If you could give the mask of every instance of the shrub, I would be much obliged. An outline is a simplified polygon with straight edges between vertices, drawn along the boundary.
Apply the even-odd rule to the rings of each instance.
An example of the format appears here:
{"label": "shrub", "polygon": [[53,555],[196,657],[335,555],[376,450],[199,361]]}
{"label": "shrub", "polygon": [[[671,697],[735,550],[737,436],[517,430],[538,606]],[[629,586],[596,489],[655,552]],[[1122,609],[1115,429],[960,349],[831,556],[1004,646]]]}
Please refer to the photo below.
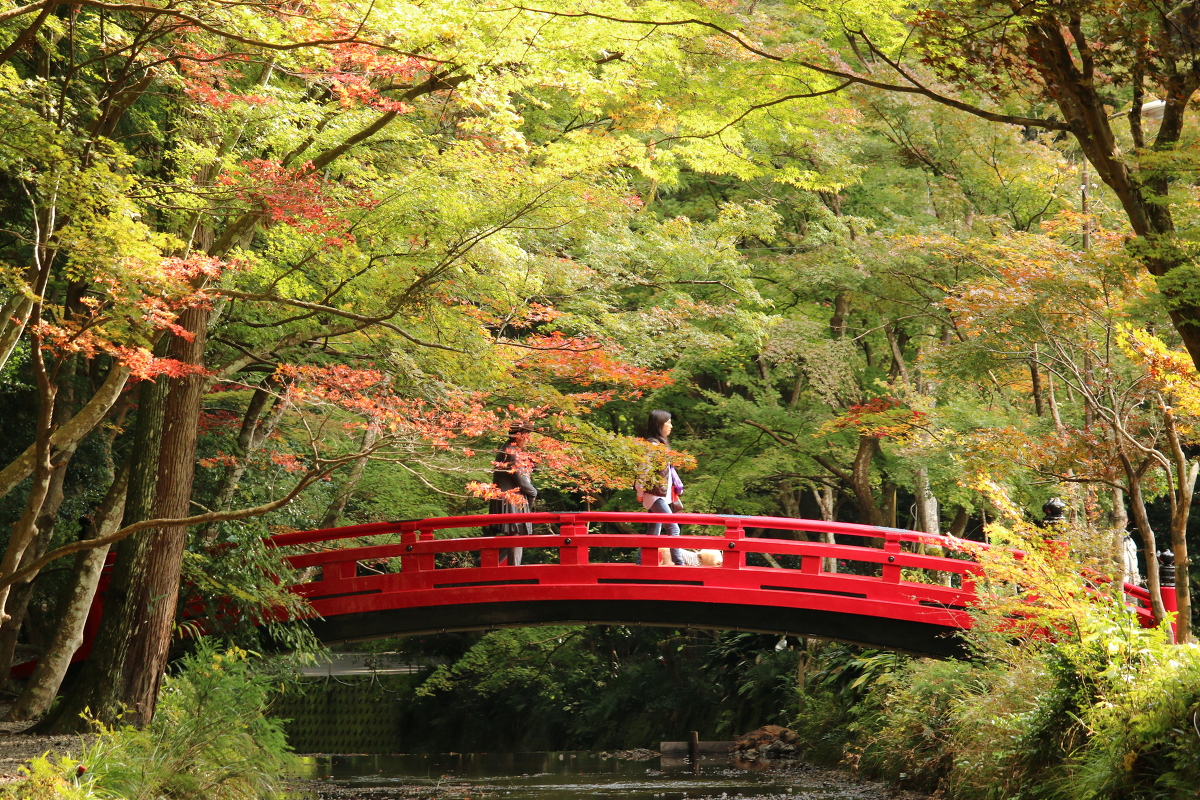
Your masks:
{"label": "shrub", "polygon": [[128,726],[106,731],[82,755],[99,797],[152,800],[162,797],[201,798],[208,800],[255,800],[277,794],[281,777],[290,759],[281,721],[265,717],[271,688],[268,678],[253,673],[247,652],[235,648],[223,653],[206,641],[182,662],[182,670],[166,679],[153,722],[142,731]]}
{"label": "shrub", "polygon": [[54,762],[44,755],[32,760],[28,767],[21,767],[22,779],[4,788],[0,796],[8,800],[94,800],[98,797],[93,791],[93,777],[86,772],[79,773],[79,763],[64,755]]}

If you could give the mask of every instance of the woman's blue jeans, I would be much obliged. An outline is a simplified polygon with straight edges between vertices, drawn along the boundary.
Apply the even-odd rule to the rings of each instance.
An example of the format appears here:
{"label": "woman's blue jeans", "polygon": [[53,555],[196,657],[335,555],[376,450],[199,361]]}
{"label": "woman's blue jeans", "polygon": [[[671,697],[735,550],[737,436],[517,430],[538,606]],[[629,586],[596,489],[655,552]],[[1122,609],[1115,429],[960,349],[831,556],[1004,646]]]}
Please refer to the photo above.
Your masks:
{"label": "woman's blue jeans", "polygon": [[[651,513],[663,513],[668,514],[673,513],[670,508],[665,498],[658,498],[648,510]],[[684,564],[681,548],[670,548],[671,558],[673,564],[682,566]],[[671,522],[665,524],[665,536],[680,536],[680,528],[678,524]],[[647,529],[647,535],[662,535],[664,523],[649,523]],[[637,563],[641,565],[641,549],[638,549]]]}

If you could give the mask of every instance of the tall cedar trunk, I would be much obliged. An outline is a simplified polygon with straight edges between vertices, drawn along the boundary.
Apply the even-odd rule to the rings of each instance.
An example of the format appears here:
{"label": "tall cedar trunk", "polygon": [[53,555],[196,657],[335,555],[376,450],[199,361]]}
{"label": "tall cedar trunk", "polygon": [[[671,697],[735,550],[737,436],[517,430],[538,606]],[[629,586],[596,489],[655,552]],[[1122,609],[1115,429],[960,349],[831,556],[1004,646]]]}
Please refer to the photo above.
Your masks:
{"label": "tall cedar trunk", "polygon": [[[167,662],[176,613],[187,526],[177,526],[151,531],[142,586],[138,587],[145,615],[143,622],[133,632],[125,665],[125,689],[121,702],[128,709],[126,721],[140,728],[151,721]],[[158,467],[157,494],[153,514],[158,518],[176,518],[188,516],[194,475],[199,419],[207,378],[200,374],[172,380],[165,407]],[[206,309],[192,307],[179,316],[179,324],[194,335],[192,341],[176,336],[172,341],[170,356],[184,364],[202,366],[206,340],[208,313]]]}
{"label": "tall cedar trunk", "polygon": [[[21,693],[4,719],[10,721],[29,720],[47,712],[61,685],[75,652],[82,643],[85,624],[91,609],[109,548],[105,546],[90,549],[77,554],[69,585],[56,610],[58,621],[53,637]],[[93,519],[87,538],[105,537],[118,529],[124,511],[129,477],[128,461],[121,469]]]}
{"label": "tall cedar trunk", "polygon": [[[141,531],[118,543],[113,571],[105,600],[105,609],[91,658],[86,662],[82,672],[63,699],[37,727],[38,732],[61,733],[84,732],[92,726],[82,715],[86,712],[103,724],[115,725],[122,711],[128,649],[132,638],[145,623],[146,610],[139,589],[144,582],[144,569],[153,531]],[[127,497],[121,525],[128,525],[151,518],[154,507],[164,414],[169,382],[165,377],[145,382],[140,387]]]}

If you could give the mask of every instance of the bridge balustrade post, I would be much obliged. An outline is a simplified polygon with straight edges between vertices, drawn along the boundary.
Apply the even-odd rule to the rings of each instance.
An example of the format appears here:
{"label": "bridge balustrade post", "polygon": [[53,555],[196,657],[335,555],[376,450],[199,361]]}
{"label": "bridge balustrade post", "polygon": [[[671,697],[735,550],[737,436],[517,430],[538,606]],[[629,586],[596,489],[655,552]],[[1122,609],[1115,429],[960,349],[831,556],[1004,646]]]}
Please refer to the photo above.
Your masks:
{"label": "bridge balustrade post", "polygon": [[972,595],[977,595],[975,575],[970,569],[965,569],[961,574],[961,590]]}
{"label": "bridge balustrade post", "polygon": [[559,548],[559,565],[584,565],[589,563],[589,547],[580,539],[588,534],[588,528],[586,523],[578,523],[573,516],[565,516],[560,519],[560,535],[564,538]]}
{"label": "bridge balustrade post", "polygon": [[888,553],[888,563],[883,564],[882,575],[882,581],[889,583],[899,583],[901,579],[901,569],[900,565],[893,563],[897,560],[895,554],[901,553],[900,536],[899,532],[887,531],[885,535],[884,553]]}
{"label": "bridge balustrade post", "polygon": [[412,547],[418,540],[418,532],[414,530],[401,532],[401,543],[406,546],[406,551],[401,556],[401,573],[411,573],[420,570],[420,565],[418,557],[410,552]]}
{"label": "bridge balustrade post", "polygon": [[740,542],[745,539],[745,533],[740,520],[727,520],[725,534],[726,544],[723,550],[723,567],[733,569],[739,569],[745,566],[746,553],[739,546]]}

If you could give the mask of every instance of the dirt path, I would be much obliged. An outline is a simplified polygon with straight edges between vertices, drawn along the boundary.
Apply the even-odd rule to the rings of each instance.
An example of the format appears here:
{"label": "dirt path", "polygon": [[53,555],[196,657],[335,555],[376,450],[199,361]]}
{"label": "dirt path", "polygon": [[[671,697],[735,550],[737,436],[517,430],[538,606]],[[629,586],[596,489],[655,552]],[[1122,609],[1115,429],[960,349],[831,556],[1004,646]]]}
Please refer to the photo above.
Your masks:
{"label": "dirt path", "polygon": [[[10,782],[20,777],[19,768],[31,759],[49,752],[58,755],[72,755],[77,758],[90,737],[79,735],[64,735],[52,736],[25,734],[21,732],[31,726],[31,722],[0,722],[0,783]],[[7,706],[0,706],[0,715],[7,711]]]}

